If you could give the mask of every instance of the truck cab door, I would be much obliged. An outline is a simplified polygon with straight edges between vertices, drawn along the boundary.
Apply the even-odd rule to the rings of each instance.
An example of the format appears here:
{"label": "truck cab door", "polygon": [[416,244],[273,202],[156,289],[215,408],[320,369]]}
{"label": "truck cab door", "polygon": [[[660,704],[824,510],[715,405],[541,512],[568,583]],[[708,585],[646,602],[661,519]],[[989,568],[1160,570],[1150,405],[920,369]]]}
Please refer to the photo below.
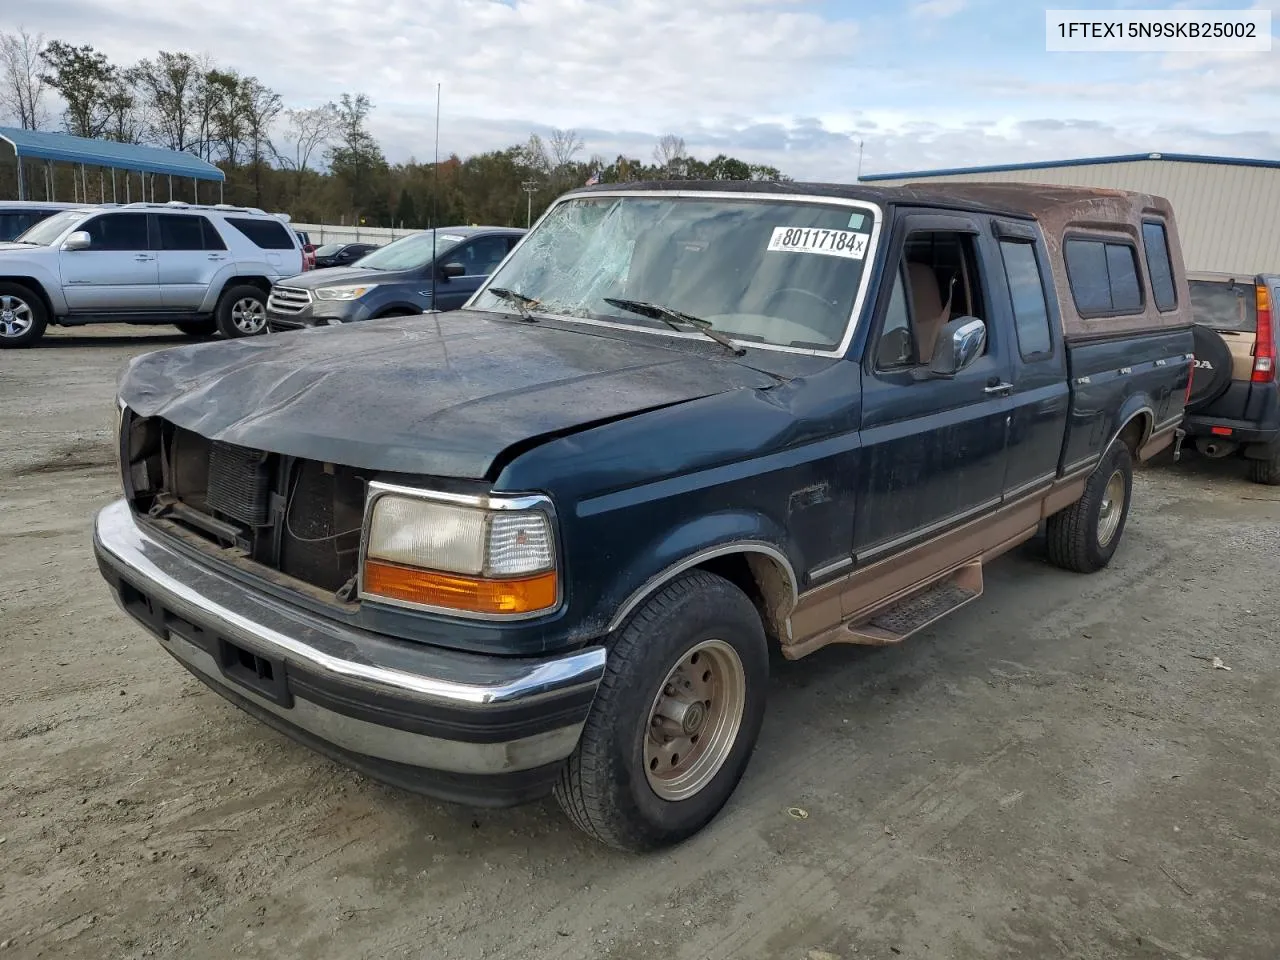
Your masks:
{"label": "truck cab door", "polygon": [[999,253],[999,269],[993,271],[998,311],[1008,316],[1004,324],[1015,336],[1010,350],[1013,369],[1004,500],[1009,503],[1034,494],[1049,486],[1057,475],[1065,437],[1070,403],[1070,390],[1060,316],[1046,247],[1039,229],[1029,222],[994,220],[993,228]]}
{"label": "truck cab door", "polygon": [[[881,288],[889,288],[872,328],[864,356],[861,434],[863,453],[854,539],[855,560],[860,567],[927,540],[999,506],[1005,481],[1011,382],[1010,344],[1002,326],[993,322],[990,237],[984,236],[984,217],[920,212],[900,217]],[[983,353],[949,379],[931,376],[928,367],[942,327],[958,316],[976,317],[987,326]]]}

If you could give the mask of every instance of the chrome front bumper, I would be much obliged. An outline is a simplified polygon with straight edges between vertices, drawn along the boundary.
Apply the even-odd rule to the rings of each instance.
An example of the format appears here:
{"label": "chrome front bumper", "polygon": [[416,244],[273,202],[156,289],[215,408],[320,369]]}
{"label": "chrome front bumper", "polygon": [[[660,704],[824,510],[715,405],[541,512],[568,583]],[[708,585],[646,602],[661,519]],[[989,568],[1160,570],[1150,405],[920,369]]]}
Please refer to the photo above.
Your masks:
{"label": "chrome front bumper", "polygon": [[575,748],[605,665],[605,649],[597,646],[546,659],[505,658],[463,653],[372,633],[284,602],[210,566],[186,549],[147,529],[121,500],[101,510],[95,521],[94,546],[100,568],[121,607],[156,635],[165,649],[197,677],[241,707],[297,739],[379,779],[449,799],[494,804],[515,802],[546,791],[561,761]]}

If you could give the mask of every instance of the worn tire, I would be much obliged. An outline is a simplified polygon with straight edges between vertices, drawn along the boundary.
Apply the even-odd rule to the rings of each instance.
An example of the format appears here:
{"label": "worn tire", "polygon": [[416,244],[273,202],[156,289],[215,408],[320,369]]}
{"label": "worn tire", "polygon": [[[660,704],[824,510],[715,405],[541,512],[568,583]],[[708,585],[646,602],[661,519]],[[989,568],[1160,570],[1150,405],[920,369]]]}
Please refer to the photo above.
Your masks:
{"label": "worn tire", "polygon": [[[1123,534],[1131,501],[1133,470],[1131,453],[1125,444],[1117,441],[1104,455],[1087,482],[1084,494],[1077,502],[1048,518],[1046,531],[1048,555],[1051,562],[1065,569],[1082,573],[1093,573],[1107,566],[1115,552]],[[1114,496],[1108,497],[1108,488],[1116,476],[1123,493],[1123,500],[1113,526],[1108,526],[1111,535],[1104,538],[1103,521],[1104,506],[1110,501],[1114,507]]]}
{"label": "worn tire", "polygon": [[[42,338],[47,326],[48,315],[44,302],[33,290],[21,284],[5,282],[0,284],[0,348],[18,348],[30,346]],[[9,320],[4,318],[9,313]],[[10,335],[9,330],[16,331]]]}
{"label": "worn tire", "polygon": [[1270,450],[1270,456],[1266,459],[1258,459],[1250,460],[1250,480],[1255,483],[1269,485],[1280,485],[1280,445]]}
{"label": "worn tire", "polygon": [[204,320],[179,323],[173,325],[186,336],[197,338],[211,337],[218,332],[217,322],[213,320]]}
{"label": "worn tire", "polygon": [[[588,835],[618,850],[640,852],[673,845],[698,832],[720,812],[745,772],[763,720],[768,676],[768,647],[760,616],[749,598],[728,580],[704,571],[693,571],[674,580],[641,606],[622,627],[611,644],[606,669],[577,748],[567,762],[554,791],[567,816]],[[740,723],[719,767],[698,790],[686,799],[668,800],[657,795],[646,773],[644,751],[655,700],[671,669],[699,644],[711,638],[726,642],[738,656],[746,685]]]}
{"label": "worn tire", "polygon": [[[231,287],[225,291],[219,300],[215,312],[216,325],[218,332],[228,339],[257,335],[266,332],[266,309],[267,295],[257,286],[245,284]],[[261,324],[257,329],[252,331],[243,328],[237,322],[237,312],[241,305],[248,301],[257,301]]]}

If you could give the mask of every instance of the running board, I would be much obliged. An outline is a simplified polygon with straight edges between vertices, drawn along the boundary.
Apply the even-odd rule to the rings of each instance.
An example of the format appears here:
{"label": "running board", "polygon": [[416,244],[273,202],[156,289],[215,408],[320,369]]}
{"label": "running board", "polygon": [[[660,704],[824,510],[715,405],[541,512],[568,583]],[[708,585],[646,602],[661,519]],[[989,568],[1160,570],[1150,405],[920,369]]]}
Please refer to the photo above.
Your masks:
{"label": "running board", "polygon": [[845,635],[840,642],[882,646],[896,644],[978,598],[983,592],[982,562],[975,560],[956,569],[947,575],[875,612],[868,620],[842,626]]}

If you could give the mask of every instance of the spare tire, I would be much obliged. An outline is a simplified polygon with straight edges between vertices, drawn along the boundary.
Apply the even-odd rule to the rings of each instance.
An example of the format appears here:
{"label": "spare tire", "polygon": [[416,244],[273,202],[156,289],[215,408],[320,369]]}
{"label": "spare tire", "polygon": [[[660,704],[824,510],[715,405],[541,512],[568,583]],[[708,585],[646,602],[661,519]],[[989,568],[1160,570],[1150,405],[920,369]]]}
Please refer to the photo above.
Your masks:
{"label": "spare tire", "polygon": [[1233,358],[1227,344],[1218,332],[1207,326],[1196,324],[1193,328],[1193,346],[1195,365],[1191,392],[1186,405],[1186,411],[1191,412],[1206,407],[1221,396],[1229,387],[1232,377]]}

